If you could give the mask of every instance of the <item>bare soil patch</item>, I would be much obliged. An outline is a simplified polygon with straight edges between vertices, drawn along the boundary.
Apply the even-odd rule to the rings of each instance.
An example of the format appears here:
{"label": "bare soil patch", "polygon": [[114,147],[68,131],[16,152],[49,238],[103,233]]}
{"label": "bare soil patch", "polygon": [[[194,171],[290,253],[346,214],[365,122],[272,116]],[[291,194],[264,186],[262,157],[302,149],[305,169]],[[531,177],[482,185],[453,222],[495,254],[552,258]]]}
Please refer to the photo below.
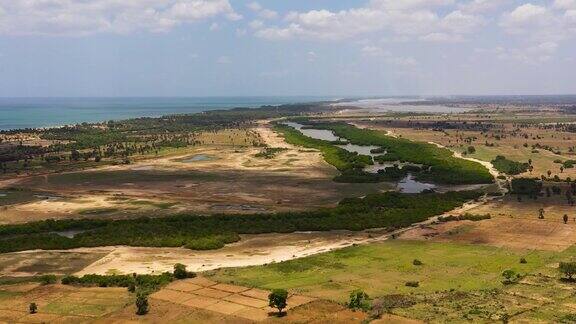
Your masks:
{"label": "bare soil patch", "polygon": [[[0,223],[18,223],[53,218],[72,218],[93,216],[121,218],[140,213],[147,213],[153,210],[157,214],[184,211],[202,213],[245,213],[299,210],[333,206],[344,197],[357,196],[390,188],[388,184],[342,184],[331,181],[338,172],[323,160],[318,152],[296,148],[287,144],[265,124],[253,130],[271,147],[287,148],[270,159],[254,157],[262,148],[223,146],[204,146],[188,149],[182,154],[142,161],[129,165],[112,166],[86,171],[18,178],[5,185],[55,193],[61,199],[48,199],[15,205],[5,206],[0,214]],[[189,162],[189,158],[200,155],[209,156],[211,159]],[[150,201],[149,204],[135,204],[134,200]],[[158,207],[167,202],[170,206]]]}

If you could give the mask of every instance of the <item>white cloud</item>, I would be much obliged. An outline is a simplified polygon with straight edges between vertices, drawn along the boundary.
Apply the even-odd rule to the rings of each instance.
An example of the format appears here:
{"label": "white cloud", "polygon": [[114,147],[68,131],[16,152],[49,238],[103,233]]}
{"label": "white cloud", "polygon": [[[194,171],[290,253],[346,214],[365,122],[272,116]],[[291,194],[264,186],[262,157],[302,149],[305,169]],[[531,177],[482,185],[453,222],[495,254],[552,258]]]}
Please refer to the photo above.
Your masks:
{"label": "white cloud", "polygon": [[555,0],[552,6],[558,9],[563,9],[567,10],[574,9],[576,10],[576,0]]}
{"label": "white cloud", "polygon": [[233,9],[228,0],[72,0],[0,0],[0,7],[4,9],[4,14],[0,16],[0,34],[21,35],[85,35],[99,33],[130,33],[136,31],[162,32],[167,31],[179,25],[196,22],[202,20],[222,16],[230,20],[237,20],[241,18]]}
{"label": "white cloud", "polygon": [[[338,11],[332,11],[324,9],[301,12],[289,12],[284,19],[285,26],[271,26],[260,29],[256,32],[256,36],[272,40],[282,40],[298,38],[309,39],[339,40],[352,38],[360,35],[374,33],[390,33],[392,38],[399,36],[410,36],[414,39],[433,33],[456,34],[463,35],[473,31],[484,23],[484,19],[480,16],[458,10],[453,11],[442,17],[435,10],[441,7],[454,4],[454,0],[372,0],[366,6]],[[452,40],[463,36],[451,36]]]}
{"label": "white cloud", "polygon": [[215,31],[219,29],[220,27],[221,26],[217,23],[215,22],[211,24],[209,28],[210,31]]}
{"label": "white cloud", "polygon": [[[558,41],[565,39],[576,33],[576,26],[571,18],[571,9],[563,13],[549,7],[530,4],[524,4],[507,13],[503,14],[500,24],[507,33],[524,36],[526,40],[533,42]],[[563,6],[569,5],[569,2],[563,1],[561,3],[555,2],[554,5]]]}
{"label": "white cloud", "polygon": [[458,10],[450,13],[444,17],[440,23],[440,27],[445,30],[453,32],[459,34],[469,33],[473,31],[478,27],[484,24],[484,19],[478,16],[464,13]]}
{"label": "white cloud", "polygon": [[436,33],[431,33],[420,37],[419,39],[423,41],[430,42],[448,43],[453,42],[460,42],[464,41],[464,39],[461,35],[455,34],[451,34],[438,32]]}
{"label": "white cloud", "polygon": [[494,57],[501,60],[534,65],[542,64],[551,60],[557,52],[558,44],[554,42],[549,41],[547,42],[543,42],[535,45],[522,48],[511,48],[497,47],[493,49],[476,49],[476,53],[482,55],[486,54],[490,57]]}
{"label": "white cloud", "polygon": [[510,0],[472,0],[468,2],[460,4],[459,7],[462,11],[470,13],[484,13],[492,11],[501,7],[506,4],[510,3]]}
{"label": "white cloud", "polygon": [[252,2],[248,4],[247,3],[247,7],[256,13],[260,18],[267,19],[274,19],[278,17],[278,13],[275,11],[268,9],[264,8],[257,2]]}
{"label": "white cloud", "polygon": [[249,27],[253,29],[260,29],[264,27],[264,23],[260,20],[254,20],[249,23]]}

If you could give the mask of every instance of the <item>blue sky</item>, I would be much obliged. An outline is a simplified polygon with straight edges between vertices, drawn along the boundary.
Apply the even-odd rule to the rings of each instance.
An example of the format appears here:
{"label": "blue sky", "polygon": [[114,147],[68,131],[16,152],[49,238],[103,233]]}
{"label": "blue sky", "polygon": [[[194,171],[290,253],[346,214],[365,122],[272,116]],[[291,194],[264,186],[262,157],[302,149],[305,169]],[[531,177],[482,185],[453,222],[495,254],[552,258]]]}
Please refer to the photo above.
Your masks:
{"label": "blue sky", "polygon": [[515,0],[281,0],[244,1],[229,0],[0,0],[0,96],[225,96],[248,95],[349,95],[462,94],[576,94],[576,0],[519,1]]}

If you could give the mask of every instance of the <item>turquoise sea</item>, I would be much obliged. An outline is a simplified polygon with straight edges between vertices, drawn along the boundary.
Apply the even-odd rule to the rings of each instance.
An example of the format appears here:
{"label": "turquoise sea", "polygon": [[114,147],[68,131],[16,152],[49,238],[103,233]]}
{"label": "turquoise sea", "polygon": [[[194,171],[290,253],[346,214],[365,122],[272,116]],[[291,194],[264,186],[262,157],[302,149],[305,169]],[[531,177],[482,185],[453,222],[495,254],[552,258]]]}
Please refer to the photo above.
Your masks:
{"label": "turquoise sea", "polygon": [[256,108],[264,105],[275,105],[321,101],[334,99],[326,97],[299,97],[188,97],[170,98],[166,97],[158,98],[147,97],[143,98],[0,98],[0,130],[59,126],[87,122],[95,122],[125,119],[139,117],[154,117],[172,114],[189,113],[194,113],[211,110],[228,109],[239,107]]}

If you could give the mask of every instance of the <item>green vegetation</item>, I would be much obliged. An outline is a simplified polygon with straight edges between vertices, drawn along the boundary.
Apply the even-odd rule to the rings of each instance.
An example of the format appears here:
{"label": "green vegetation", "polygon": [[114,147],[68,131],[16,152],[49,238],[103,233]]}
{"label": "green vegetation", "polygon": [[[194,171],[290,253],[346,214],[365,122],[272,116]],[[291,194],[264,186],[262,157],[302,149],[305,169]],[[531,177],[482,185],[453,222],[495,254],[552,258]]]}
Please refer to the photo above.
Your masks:
{"label": "green vegetation", "polygon": [[[426,143],[416,142],[400,138],[391,137],[379,131],[367,129],[360,129],[345,123],[317,123],[307,122],[306,126],[333,131],[336,136],[347,139],[351,144],[377,146],[386,150],[386,154],[375,157],[378,162],[407,162],[426,166],[417,170],[413,170],[418,180],[447,184],[465,184],[490,183],[494,181],[487,169],[478,163],[454,157],[450,150]],[[277,125],[278,129],[289,143],[306,147],[319,149],[327,162],[333,165],[341,171],[343,175],[335,179],[344,182],[374,182],[400,178],[405,175],[403,171],[391,169],[379,174],[371,174],[360,170],[365,166],[373,163],[369,157],[352,153],[337,147],[327,141],[313,139],[290,127]]]}
{"label": "green vegetation", "polygon": [[505,157],[501,155],[497,155],[495,159],[491,161],[492,165],[499,171],[511,175],[515,175],[523,173],[528,171],[530,165],[527,163],[523,163],[510,160]]}
{"label": "green vegetation", "polygon": [[342,172],[348,172],[353,170],[362,168],[373,163],[370,157],[345,150],[334,145],[331,142],[312,138],[304,135],[299,131],[289,126],[280,124],[276,124],[274,128],[277,131],[282,134],[286,142],[293,145],[316,149],[322,152],[323,157],[327,162],[335,167]]}
{"label": "green vegetation", "polygon": [[357,289],[350,293],[348,304],[347,303],[348,308],[356,310],[368,310],[370,307],[369,296],[363,290]]}
{"label": "green vegetation", "polygon": [[[14,225],[0,226],[0,253],[37,249],[67,249],[83,247],[118,245],[164,247],[187,247],[193,249],[215,249],[239,240],[239,234],[252,234],[278,232],[344,230],[361,230],[371,228],[397,228],[406,226],[453,209],[467,201],[480,197],[478,192],[460,192],[409,194],[390,192],[369,195],[364,198],[343,199],[336,208],[315,210],[302,212],[288,212],[273,214],[227,215],[216,215],[209,217],[183,214],[160,218],[146,218],[111,220],[107,219],[51,220]],[[61,236],[55,233],[70,230],[84,231],[71,238]]]}
{"label": "green vegetation", "polygon": [[[165,150],[181,148],[198,144],[197,135],[202,132],[216,131],[233,128],[243,128],[258,120],[308,114],[324,110],[321,104],[295,104],[278,106],[264,106],[256,109],[240,108],[228,110],[216,110],[193,114],[172,115],[155,118],[140,118],[91,124],[87,123],[57,128],[41,129],[27,129],[0,131],[1,135],[18,135],[52,141],[52,144],[46,146],[15,143],[0,146],[0,173],[34,172],[40,170],[71,170],[107,164],[130,163],[131,157],[156,155]],[[240,145],[256,145],[259,143],[245,142]]]}
{"label": "green vegetation", "polygon": [[537,179],[527,178],[516,178],[511,180],[511,192],[515,194],[523,195],[527,195],[535,197],[541,192],[543,186],[542,181]]}
{"label": "green vegetation", "polygon": [[[226,282],[269,289],[283,287],[315,296],[327,298],[342,302],[348,302],[348,293],[356,289],[361,289],[371,296],[418,293],[423,294],[454,290],[461,293],[486,289],[502,288],[500,281],[502,271],[510,269],[518,273],[529,273],[541,269],[547,264],[554,262],[556,253],[530,251],[508,250],[489,246],[415,241],[391,240],[382,243],[351,247],[300,259],[261,266],[218,270],[211,274],[214,279]],[[405,282],[419,282],[419,287],[406,287]],[[423,266],[413,266],[414,259],[421,260]],[[517,261],[522,257],[528,259],[529,263],[521,264]]]}
{"label": "green vegetation", "polygon": [[185,265],[178,263],[174,265],[174,270],[173,274],[176,279],[181,279],[192,278],[196,277],[196,274],[192,272],[187,271]]}
{"label": "green vegetation", "polygon": [[561,262],[559,265],[559,271],[565,276],[567,280],[572,281],[574,276],[576,275],[576,262]]}
{"label": "green vegetation", "polygon": [[475,221],[479,221],[489,219],[491,219],[491,215],[489,214],[480,215],[467,213],[465,213],[461,215],[454,215],[444,216],[438,217],[438,221],[442,222],[457,221],[466,220]]}
{"label": "green vegetation", "polygon": [[269,307],[272,307],[278,309],[278,315],[280,316],[283,312],[283,310],[287,307],[287,303],[288,293],[285,289],[274,289],[269,295],[268,297],[269,301]]}
{"label": "green vegetation", "polygon": [[256,154],[255,153],[255,157],[260,158],[271,159],[273,158],[278,154],[282,152],[288,150],[285,148],[276,148],[266,147],[264,150]]}
{"label": "green vegetation", "polygon": [[166,272],[159,275],[99,275],[91,274],[80,277],[70,275],[62,278],[61,283],[65,285],[70,285],[88,287],[125,287],[127,288],[133,285],[139,289],[140,291],[149,293],[157,290],[173,281],[175,277],[172,273]]}
{"label": "green vegetation", "polygon": [[29,313],[32,314],[36,314],[38,309],[37,304],[33,302],[29,304]]}
{"label": "green vegetation", "polygon": [[135,303],[137,309],[136,312],[137,315],[144,315],[148,313],[149,309],[148,296],[145,294],[138,293]]}

